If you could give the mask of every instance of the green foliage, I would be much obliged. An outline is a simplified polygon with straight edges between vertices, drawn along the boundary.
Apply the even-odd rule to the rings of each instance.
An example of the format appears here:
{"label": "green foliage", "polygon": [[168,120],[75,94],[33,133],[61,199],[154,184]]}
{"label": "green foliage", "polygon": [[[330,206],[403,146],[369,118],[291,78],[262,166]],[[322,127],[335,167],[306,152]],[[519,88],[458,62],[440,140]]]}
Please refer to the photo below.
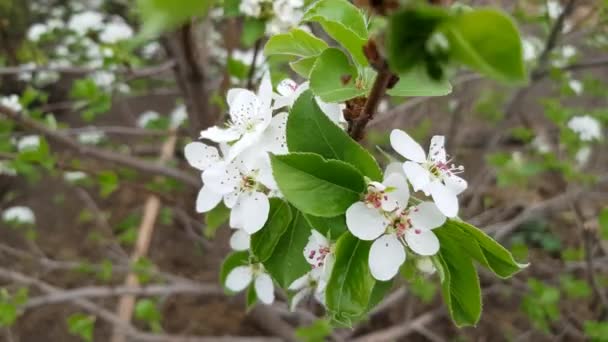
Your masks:
{"label": "green foliage", "polygon": [[332,332],[333,328],[330,321],[322,319],[319,319],[314,321],[311,325],[301,327],[297,329],[295,334],[297,338],[301,341],[306,342],[315,342],[326,341],[329,336]]}
{"label": "green foliage", "polygon": [[559,320],[560,314],[559,306],[560,294],[558,289],[552,286],[547,285],[540,281],[531,277],[528,281],[529,293],[523,298],[522,305],[522,309],[528,316],[535,327],[544,332],[549,332],[549,323]]}
{"label": "green foliage", "polygon": [[308,9],[302,20],[307,21],[317,22],[322,26],[326,33],[345,48],[349,52],[356,63],[365,67],[368,63],[366,58],[363,53],[363,46],[367,43],[368,37],[367,22],[362,12],[356,7],[346,0],[320,0]]}
{"label": "green foliage", "polygon": [[107,170],[108,171],[103,171],[99,173],[97,177],[97,181],[99,188],[99,192],[101,197],[107,197],[115,191],[118,187],[119,183],[117,174],[113,171]]}
{"label": "green foliage", "polygon": [[584,332],[587,337],[593,342],[604,342],[608,341],[608,322],[604,321],[584,321]]}
{"label": "green foliage", "polygon": [[344,213],[351,204],[358,200],[365,187],[363,176],[352,166],[344,162],[336,160],[327,160],[316,154],[310,153],[292,153],[285,155],[270,157],[274,176],[281,192],[289,202],[304,213],[324,217],[333,217]]}
{"label": "green foliage", "polygon": [[311,91],[309,90],[301,94],[291,109],[287,125],[287,141],[290,152],[310,152],[318,154],[326,158],[341,160],[354,166],[365,176],[377,181],[382,180],[382,173],[376,161],[361,145],[356,142],[345,132],[330,120],[319,107]]}
{"label": "green foliage", "polygon": [[75,335],[81,338],[85,341],[90,342],[93,340],[93,336],[95,321],[95,316],[82,314],[83,313],[77,313],[69,316],[67,320],[69,334]]}
{"label": "green foliage", "polygon": [[334,217],[319,217],[311,215],[304,215],[306,219],[312,227],[324,235],[328,235],[333,239],[338,237],[348,230],[346,223],[345,215],[342,215]]}
{"label": "green foliage", "polygon": [[158,333],[162,331],[161,325],[161,321],[162,317],[160,312],[155,301],[151,299],[139,299],[135,305],[134,314],[137,319],[142,321],[146,323],[150,328],[154,332]]}
{"label": "green foliage", "polygon": [[310,86],[315,95],[319,96],[324,102],[341,102],[356,97],[365,95],[371,85],[363,81],[359,76],[357,67],[349,62],[347,56],[340,50],[336,48],[328,48],[321,53],[316,60],[310,72]]}
{"label": "green foliage", "polygon": [[335,261],[330,278],[327,285],[326,292],[326,303],[328,312],[333,320],[337,323],[342,325],[351,326],[353,322],[361,319],[367,310],[373,288],[376,282],[370,272],[368,264],[368,256],[371,245],[371,241],[366,241],[360,240],[349,233],[345,233],[338,239],[335,249]]}
{"label": "green foliage", "polygon": [[270,209],[267,220],[262,229],[251,236],[251,250],[260,262],[263,262],[270,258],[275,248],[282,236],[284,234],[292,220],[292,214],[288,203],[278,198],[272,198],[270,201]]}
{"label": "green foliage", "polygon": [[310,271],[310,266],[303,256],[303,251],[308,241],[310,235],[311,227],[302,213],[292,208],[293,218],[277,244],[271,256],[263,262],[264,266],[274,279],[281,287],[286,288],[295,280]]}
{"label": "green foliage", "polygon": [[523,54],[520,35],[516,26],[510,17],[500,11],[489,9],[479,9],[460,13],[443,22],[440,29],[446,36],[450,44],[450,56],[473,69],[490,77],[509,82],[518,81],[525,81],[527,77],[523,61]]}
{"label": "green foliage", "polygon": [[9,326],[13,325],[18,317],[19,313],[19,307],[27,303],[28,297],[28,292],[27,288],[19,288],[15,293],[11,295],[5,288],[0,289],[0,328]]}
{"label": "green foliage", "polygon": [[197,0],[184,0],[180,1],[178,6],[174,1],[168,0],[137,0],[137,9],[143,23],[140,34],[140,38],[147,39],[154,37],[165,31],[171,30],[186,22],[192,18],[205,15],[214,1],[210,0],[203,1]]}
{"label": "green foliage", "polygon": [[591,294],[591,289],[587,282],[583,280],[579,280],[568,274],[560,276],[560,284],[567,297],[574,299],[588,298]]}
{"label": "green foliage", "polygon": [[264,36],[266,25],[265,21],[260,19],[252,18],[246,18],[243,24],[243,28],[241,37],[241,41],[245,47],[249,47],[253,46],[256,42]]}
{"label": "green foliage", "polygon": [[97,85],[92,79],[80,79],[73,83],[70,95],[74,100],[79,100],[84,102],[85,106],[81,114],[84,121],[91,122],[101,114],[108,112],[111,107],[111,96]]}
{"label": "green foliage", "polygon": [[326,42],[303,30],[295,28],[286,33],[274,35],[269,39],[264,48],[264,53],[266,56],[277,55],[286,55],[299,57],[299,59],[290,63],[291,68],[303,77],[308,78],[311,70],[317,59],[317,56],[323,52],[328,46]]}
{"label": "green foliage", "polygon": [[600,231],[600,235],[603,240],[608,240],[608,208],[603,208],[599,215],[598,220]]}
{"label": "green foliage", "polygon": [[205,222],[206,226],[204,232],[205,237],[210,238],[214,237],[217,230],[219,228],[228,221],[230,215],[230,211],[221,201],[217,206],[206,214],[205,218]]}
{"label": "green foliage", "polygon": [[446,80],[434,80],[428,76],[428,74],[422,68],[414,68],[410,70],[399,74],[399,80],[395,86],[387,91],[388,94],[392,96],[399,96],[403,97],[408,96],[442,96],[450,94],[452,90],[451,84]]}

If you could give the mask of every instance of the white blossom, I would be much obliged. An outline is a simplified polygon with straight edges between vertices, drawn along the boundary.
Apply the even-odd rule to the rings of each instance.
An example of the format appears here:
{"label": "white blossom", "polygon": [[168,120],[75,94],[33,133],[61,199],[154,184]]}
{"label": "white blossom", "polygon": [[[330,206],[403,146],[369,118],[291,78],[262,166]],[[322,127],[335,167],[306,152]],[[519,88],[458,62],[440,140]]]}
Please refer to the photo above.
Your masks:
{"label": "white blossom", "polygon": [[579,168],[583,167],[588,163],[591,156],[592,150],[590,146],[584,146],[578,150],[575,155],[575,159]]}
{"label": "white blossom", "polygon": [[251,283],[253,281],[256,294],[258,299],[263,303],[268,305],[274,303],[274,286],[271,277],[266,273],[262,264],[258,263],[256,264],[252,264],[245,266],[237,266],[228,273],[225,284],[228,289],[235,292],[239,292],[248,287]]}
{"label": "white blossom", "polygon": [[20,102],[19,96],[14,94],[4,97],[0,97],[0,105],[7,107],[12,110],[16,112],[20,112],[23,108]]}
{"label": "white blossom", "polygon": [[27,32],[27,36],[28,40],[33,41],[38,41],[42,35],[47,34],[45,33],[49,32],[49,27],[46,25],[41,23],[37,23],[31,26],[30,26]]}
{"label": "white blossom", "polygon": [[596,119],[588,115],[581,116],[577,116],[573,117],[568,121],[567,126],[573,131],[578,134],[580,141],[589,141],[598,140],[602,138],[601,126],[600,122]]}
{"label": "white blossom", "polygon": [[418,270],[424,273],[428,274],[432,274],[436,272],[436,269],[430,257],[423,257],[416,260],[416,266]]}
{"label": "white blossom", "polygon": [[582,82],[578,80],[572,79],[568,81],[568,84],[569,88],[577,95],[581,95],[583,91],[583,87],[584,87]]}
{"label": "white blossom", "polygon": [[92,11],[86,11],[73,15],[68,22],[68,28],[73,31],[80,35],[85,35],[88,31],[93,30],[97,30],[103,27],[103,17],[101,13]]}
{"label": "white blossom", "polygon": [[229,242],[230,246],[233,250],[240,251],[244,251],[249,249],[250,247],[250,240],[251,236],[245,231],[241,229],[237,229],[232,235]]}
{"label": "white blossom", "polygon": [[170,119],[170,126],[173,128],[177,128],[183,124],[187,119],[187,111],[185,106],[183,105],[179,105],[171,112]]}
{"label": "white blossom", "polygon": [[440,226],[445,222],[446,218],[433,202],[423,202],[414,206],[408,207],[409,193],[406,180],[403,174],[399,172],[385,172],[385,180],[381,183],[371,181],[368,185],[368,189],[362,200],[351,205],[346,212],[346,221],[349,231],[358,238],[364,240],[374,240],[370,250],[368,263],[372,274],[378,280],[388,280],[395,276],[406,258],[404,246],[408,246],[414,253],[425,256],[434,255],[439,249],[439,242],[432,229]]}
{"label": "white blossom", "polygon": [[563,11],[563,7],[561,5],[559,1],[553,0],[548,0],[546,6],[547,6],[546,10],[549,17],[550,18],[555,20],[556,19],[560,16]]}
{"label": "white blossom", "polygon": [[403,164],[403,169],[414,190],[417,191],[422,190],[426,194],[432,196],[434,202],[444,215],[451,217],[455,217],[458,213],[459,206],[457,196],[459,194],[467,188],[467,182],[456,174],[464,172],[464,167],[451,164],[452,160],[448,158],[444,146],[445,137],[441,136],[432,136],[428,157],[425,153],[422,147],[417,143],[406,133],[396,129],[391,132],[390,139],[393,149],[408,160]]}
{"label": "white blossom", "polygon": [[81,171],[65,171],[63,175],[64,181],[72,183],[77,182],[86,178],[87,178],[87,174]]}
{"label": "white blossom", "polygon": [[120,18],[118,16],[110,22],[105,24],[103,29],[99,37],[101,41],[108,44],[113,44],[125,40],[132,38],[133,34],[133,29]]}
{"label": "white blossom", "polygon": [[143,128],[144,128],[151,122],[159,119],[161,115],[157,112],[153,111],[146,111],[141,114],[140,115],[137,121],[137,126]]}
{"label": "white blossom", "polygon": [[116,78],[115,74],[109,71],[101,70],[94,72],[91,76],[91,78],[96,85],[101,88],[107,89],[111,87],[116,80]]}
{"label": "white blossom", "polygon": [[9,162],[2,160],[0,160],[0,175],[11,176],[16,176],[17,174],[16,170],[7,163]]}
{"label": "white blossom", "polygon": [[77,138],[80,143],[94,145],[99,143],[105,138],[105,134],[103,131],[93,130],[89,130],[91,131],[86,131],[78,134]]}
{"label": "white blossom", "polygon": [[10,223],[25,224],[35,224],[35,216],[33,212],[29,207],[23,206],[14,206],[8,208],[3,211],[2,216],[3,221]]}
{"label": "white blossom", "polygon": [[40,144],[40,136],[36,135],[26,135],[28,136],[24,136],[18,140],[17,147],[18,151],[35,150],[39,148]]}

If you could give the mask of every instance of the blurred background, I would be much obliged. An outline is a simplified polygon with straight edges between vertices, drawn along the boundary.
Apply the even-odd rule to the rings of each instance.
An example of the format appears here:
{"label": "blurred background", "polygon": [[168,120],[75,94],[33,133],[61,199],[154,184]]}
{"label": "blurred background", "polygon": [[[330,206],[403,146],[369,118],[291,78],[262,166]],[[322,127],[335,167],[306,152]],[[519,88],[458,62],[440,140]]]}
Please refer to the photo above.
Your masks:
{"label": "blurred background", "polygon": [[[195,213],[194,200],[200,186],[198,175],[184,160],[183,148],[203,128],[216,123],[226,111],[225,94],[230,87],[254,87],[265,70],[271,70],[274,84],[286,77],[297,79],[282,58],[265,59],[261,51],[267,36],[296,25],[308,1],[283,0],[286,12],[272,16],[260,25],[246,7],[252,0],[200,1],[202,16],[152,40],[140,18],[149,12],[127,0],[0,0],[0,104],[14,112],[27,111],[27,117],[0,115],[0,341],[194,341],[298,339],[302,340],[435,341],[608,341],[608,157],[605,134],[608,123],[608,2],[599,0],[441,1],[444,6],[489,6],[502,8],[514,17],[521,31],[530,83],[508,87],[463,70],[451,76],[454,91],[449,96],[385,101],[369,127],[364,143],[381,161],[386,160],[375,146],[390,152],[388,132],[399,127],[426,144],[433,134],[445,135],[454,161],[465,166],[469,188],[461,199],[461,217],[480,227],[507,246],[518,260],[532,265],[508,281],[480,272],[484,304],[481,320],[476,328],[456,329],[443,306],[437,276],[396,281],[392,294],[371,313],[368,320],[351,329],[332,329],[313,302],[291,313],[284,301],[246,311],[244,295],[226,296],[219,284],[219,269],[229,249],[225,210],[207,216]],[[398,1],[355,1],[381,27],[383,19],[375,11]],[[179,15],[179,5],[189,8],[193,0],[168,5],[172,15]],[[146,285],[136,290],[128,289],[134,282]]]}

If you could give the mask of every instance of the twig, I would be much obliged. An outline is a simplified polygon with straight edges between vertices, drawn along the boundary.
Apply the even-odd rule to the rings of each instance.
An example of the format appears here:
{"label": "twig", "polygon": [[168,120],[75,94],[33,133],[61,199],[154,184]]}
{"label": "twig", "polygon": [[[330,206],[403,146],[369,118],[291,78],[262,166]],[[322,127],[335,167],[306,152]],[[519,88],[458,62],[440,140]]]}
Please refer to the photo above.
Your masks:
{"label": "twig", "polygon": [[28,73],[43,72],[54,72],[71,75],[84,75],[94,73],[100,71],[109,71],[126,75],[128,79],[132,79],[149,77],[169,70],[174,67],[176,61],[170,60],[158,65],[143,67],[139,69],[124,68],[120,68],[113,70],[109,70],[106,68],[84,67],[80,66],[53,66],[49,65],[33,66],[22,66],[6,67],[0,68],[0,76],[18,74],[28,72]]}
{"label": "twig", "polygon": [[252,89],[255,75],[257,58],[261,47],[262,41],[261,37],[260,39],[256,40],[254,47],[254,50],[252,59],[248,74],[247,81],[247,89]]}
{"label": "twig", "polygon": [[[146,200],[143,212],[143,218],[138,231],[138,235],[133,254],[131,256],[131,262],[134,263],[147,254],[151,241],[157,216],[159,212],[161,203],[160,198],[154,195],[150,195]],[[135,303],[136,297],[133,295],[125,295],[120,298],[117,311],[118,316],[126,322],[130,322]],[[174,131],[173,133],[163,144],[158,162],[160,164],[166,163],[173,155],[177,139]],[[136,273],[132,272],[126,276],[125,286],[135,288],[139,287],[139,282]],[[115,330],[113,334],[112,341],[117,342],[125,341],[125,336],[120,330]]]}
{"label": "twig", "polygon": [[279,337],[285,341],[296,341],[294,329],[280,318],[274,310],[270,307],[262,305],[257,305],[249,314],[251,318],[255,321],[258,326],[267,332]]}
{"label": "twig", "polygon": [[110,287],[98,286],[83,287],[54,293],[49,295],[41,296],[28,299],[27,303],[22,308],[29,309],[41,306],[55,304],[85,298],[104,298],[124,295],[155,296],[162,296],[178,294],[190,294],[214,296],[220,296],[224,294],[223,290],[217,286],[205,284],[194,285],[190,284],[167,284],[163,285],[148,285],[136,288],[127,286]]}
{"label": "twig", "polygon": [[358,337],[352,340],[352,342],[372,342],[393,341],[404,337],[436,319],[441,313],[440,308],[420,315],[414,320],[396,325],[389,328]]}
{"label": "twig", "polygon": [[373,117],[377,109],[379,103],[385,92],[393,74],[389,71],[388,65],[386,65],[380,69],[370,92],[369,96],[366,101],[361,114],[359,116],[353,123],[349,133],[352,138],[356,140],[362,140],[364,132],[366,126]]}
{"label": "twig", "polygon": [[149,162],[119,153],[81,144],[69,137],[49,128],[26,116],[0,105],[0,112],[24,127],[37,132],[56,142],[81,154],[81,155],[97,159],[132,168],[145,173],[164,176],[175,179],[191,186],[197,187],[200,186],[200,181],[195,177],[190,174],[180,170]]}

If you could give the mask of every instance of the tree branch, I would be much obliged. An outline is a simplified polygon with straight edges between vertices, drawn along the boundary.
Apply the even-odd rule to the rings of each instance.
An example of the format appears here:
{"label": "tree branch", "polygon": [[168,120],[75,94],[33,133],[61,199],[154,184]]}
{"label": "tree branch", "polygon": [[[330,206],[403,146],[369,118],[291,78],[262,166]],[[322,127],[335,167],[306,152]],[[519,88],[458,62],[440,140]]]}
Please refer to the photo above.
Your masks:
{"label": "tree branch", "polygon": [[170,168],[163,165],[142,160],[119,153],[81,144],[74,140],[56,131],[51,129],[24,115],[16,112],[6,107],[0,105],[0,113],[5,115],[27,129],[37,132],[58,143],[79,153],[84,156],[109,162],[119,165],[128,167],[144,173],[163,176],[175,179],[188,185],[196,187],[200,186],[200,182],[198,178],[194,177],[190,174],[174,168]]}

